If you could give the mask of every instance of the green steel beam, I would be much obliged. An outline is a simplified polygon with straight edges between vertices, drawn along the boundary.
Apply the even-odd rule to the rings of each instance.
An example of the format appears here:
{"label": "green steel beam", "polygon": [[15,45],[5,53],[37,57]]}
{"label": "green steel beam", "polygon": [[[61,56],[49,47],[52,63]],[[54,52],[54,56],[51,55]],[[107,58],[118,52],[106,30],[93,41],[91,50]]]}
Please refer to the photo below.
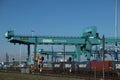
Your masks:
{"label": "green steel beam", "polygon": [[[73,45],[77,48],[76,49],[75,53],[78,61],[80,61],[80,55],[82,54],[83,50],[85,50],[87,54],[87,59],[90,60],[91,54],[91,50],[93,45],[98,45],[102,44],[102,38],[100,38],[98,32],[97,34],[96,28],[88,28],[88,29],[84,31],[81,37],[60,37],[44,36],[27,36],[15,35],[13,31],[9,31],[5,33],[5,37],[7,38],[9,42],[14,43],[25,44],[29,45],[27,44],[34,44],[35,46],[34,50],[35,52],[35,56],[36,54],[36,48],[38,44],[54,45]],[[105,43],[113,43],[120,42],[120,38],[114,39],[116,38],[105,38]]]}
{"label": "green steel beam", "polygon": [[80,61],[80,55],[82,54],[81,51],[81,45],[77,45],[75,46],[76,48],[76,55],[77,61]]}
{"label": "green steel beam", "polygon": [[[96,37],[96,36],[91,33],[90,32],[89,34],[90,30],[87,31],[89,32],[85,34],[84,32],[84,35],[81,37],[59,37],[45,36],[24,36],[14,35],[14,33],[15,32],[11,31],[6,32],[5,36],[8,40],[9,42],[14,43],[29,44],[35,44],[36,39],[35,41],[36,38],[37,40],[37,44],[45,44],[58,45],[56,44],[60,45],[64,45],[62,44],[67,45],[81,45],[86,44],[86,38],[89,38],[89,42],[90,41],[92,45],[100,44],[100,40],[97,38]],[[93,32],[94,34],[96,33],[94,32]]]}
{"label": "green steel beam", "polygon": [[[40,52],[40,54],[51,55],[52,55],[53,52],[54,54],[55,55],[64,55],[64,52],[62,51],[53,51],[55,52],[49,51],[42,51],[44,52]],[[68,55],[75,55],[75,51],[65,51],[65,54]]]}
{"label": "green steel beam", "polygon": [[37,44],[45,44],[58,45],[56,44],[60,45],[64,45],[62,44],[69,45],[76,45],[85,44],[85,39],[83,39],[79,37],[53,37],[39,36],[32,36],[34,37],[30,36],[11,36],[8,40],[12,43],[16,43],[29,44],[35,44],[35,38],[37,38],[37,42],[38,40]]}
{"label": "green steel beam", "polygon": [[120,42],[120,38],[105,38],[105,43],[111,43]]}

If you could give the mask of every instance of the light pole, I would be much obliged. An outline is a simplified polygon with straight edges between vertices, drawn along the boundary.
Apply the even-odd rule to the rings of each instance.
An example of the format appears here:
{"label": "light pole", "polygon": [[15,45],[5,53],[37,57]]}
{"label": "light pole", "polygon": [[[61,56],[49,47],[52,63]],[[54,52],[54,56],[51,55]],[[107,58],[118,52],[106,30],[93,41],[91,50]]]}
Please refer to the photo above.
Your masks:
{"label": "light pole", "polygon": [[[32,44],[31,53],[31,61],[33,61],[34,57],[34,46]],[[33,30],[31,30],[31,35],[33,39],[34,33],[36,31]]]}
{"label": "light pole", "polygon": [[[115,39],[118,39],[118,0],[116,0],[116,7],[115,7]],[[116,60],[118,61],[118,48],[117,48],[117,42],[115,43],[115,53],[116,53]],[[117,41],[117,40],[116,40]]]}
{"label": "light pole", "polygon": [[65,43],[63,46],[64,56],[63,54],[64,59],[63,64],[64,65],[63,69],[65,72]]}
{"label": "light pole", "polygon": [[64,64],[65,62],[65,45],[63,45],[64,57]]}
{"label": "light pole", "polygon": [[36,31],[32,30],[31,29],[32,36],[34,36],[34,32]]}
{"label": "light pole", "polygon": [[102,50],[103,62],[102,66],[103,68],[103,80],[104,80],[105,76],[104,63],[104,53],[105,43],[105,39],[103,34],[102,41]]}
{"label": "light pole", "polygon": [[20,46],[20,58],[19,56],[20,64],[19,62],[21,68],[21,52],[22,54],[21,49],[22,51],[21,47],[21,43]]}

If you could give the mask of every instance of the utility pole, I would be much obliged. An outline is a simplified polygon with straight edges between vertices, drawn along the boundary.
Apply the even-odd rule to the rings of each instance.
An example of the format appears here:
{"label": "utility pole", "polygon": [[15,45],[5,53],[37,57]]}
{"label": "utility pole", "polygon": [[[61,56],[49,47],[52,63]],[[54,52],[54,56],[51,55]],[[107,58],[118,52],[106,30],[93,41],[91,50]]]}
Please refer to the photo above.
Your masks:
{"label": "utility pole", "polygon": [[115,40],[116,38],[115,47],[115,52],[116,58],[115,58],[118,62],[118,50],[117,45],[118,47],[117,43],[118,35],[118,0],[116,0],[115,15]]}
{"label": "utility pole", "polygon": [[118,38],[118,0],[116,0],[116,4],[115,11],[115,38]]}
{"label": "utility pole", "polygon": [[104,57],[105,45],[105,39],[103,34],[102,41],[102,50],[103,62],[103,66],[102,64],[103,70],[103,80],[105,80],[104,77],[105,79],[105,74],[104,65],[105,67],[104,62]]}

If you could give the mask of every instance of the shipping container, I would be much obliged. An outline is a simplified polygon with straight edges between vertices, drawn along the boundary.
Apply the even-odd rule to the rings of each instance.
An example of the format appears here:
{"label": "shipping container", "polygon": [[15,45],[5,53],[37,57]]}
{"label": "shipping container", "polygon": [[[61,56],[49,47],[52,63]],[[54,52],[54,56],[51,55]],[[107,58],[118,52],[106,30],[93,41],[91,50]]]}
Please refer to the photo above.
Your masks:
{"label": "shipping container", "polygon": [[78,62],[77,66],[78,68],[78,70],[79,72],[84,71],[90,71],[90,61],[85,61],[83,62]]}
{"label": "shipping container", "polygon": [[[103,71],[103,67],[105,72],[109,72],[111,69],[110,70],[111,65],[111,61],[103,61],[105,62],[101,61],[91,61],[91,71],[95,71],[102,72]],[[104,68],[103,66],[104,64]]]}
{"label": "shipping container", "polygon": [[72,62],[63,62],[63,70],[66,72],[72,72]]}
{"label": "shipping container", "polygon": [[62,72],[63,70],[63,63],[61,62],[57,62],[53,63],[53,70],[56,72]]}
{"label": "shipping container", "polygon": [[69,73],[73,72],[76,72],[77,70],[77,62],[57,62],[53,63],[53,70],[56,72],[71,72]]}
{"label": "shipping container", "polygon": [[68,72],[76,72],[77,70],[77,62],[65,62],[64,67],[65,71]]}
{"label": "shipping container", "polygon": [[73,72],[77,72],[78,70],[78,66],[77,68],[78,62],[72,62],[72,69],[71,67],[72,71]]}
{"label": "shipping container", "polygon": [[120,61],[112,61],[111,71],[112,70],[120,70]]}
{"label": "shipping container", "polygon": [[112,61],[111,71],[113,74],[114,75],[119,77],[120,75],[120,61]]}

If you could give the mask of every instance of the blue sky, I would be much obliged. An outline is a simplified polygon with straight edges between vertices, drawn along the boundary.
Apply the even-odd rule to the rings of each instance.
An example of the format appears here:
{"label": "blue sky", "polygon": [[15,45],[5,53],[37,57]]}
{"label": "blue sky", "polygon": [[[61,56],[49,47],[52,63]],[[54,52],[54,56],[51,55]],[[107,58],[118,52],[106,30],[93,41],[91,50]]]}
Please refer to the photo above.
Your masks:
{"label": "blue sky", "polygon": [[[0,55],[5,55],[6,52],[13,56],[13,54],[17,55],[19,52],[19,45],[16,45],[10,44],[4,36],[5,32],[9,30],[14,30],[15,34],[26,35],[31,35],[31,30],[35,30],[34,35],[43,35],[62,36],[80,36],[85,28],[92,26],[96,26],[98,31],[100,35],[104,35],[103,34],[107,37],[114,37],[114,33],[115,29],[114,30],[115,22],[115,0],[0,0]],[[27,53],[26,48],[24,51],[24,47],[26,47],[22,45],[22,49],[23,54],[26,54]],[[119,12],[120,13],[120,0],[118,0],[119,2],[119,7],[118,5]],[[119,16],[118,18],[119,18],[118,22],[120,25],[120,15]],[[119,35],[120,33],[120,27],[119,29]],[[5,57],[0,58],[1,60]]]}

